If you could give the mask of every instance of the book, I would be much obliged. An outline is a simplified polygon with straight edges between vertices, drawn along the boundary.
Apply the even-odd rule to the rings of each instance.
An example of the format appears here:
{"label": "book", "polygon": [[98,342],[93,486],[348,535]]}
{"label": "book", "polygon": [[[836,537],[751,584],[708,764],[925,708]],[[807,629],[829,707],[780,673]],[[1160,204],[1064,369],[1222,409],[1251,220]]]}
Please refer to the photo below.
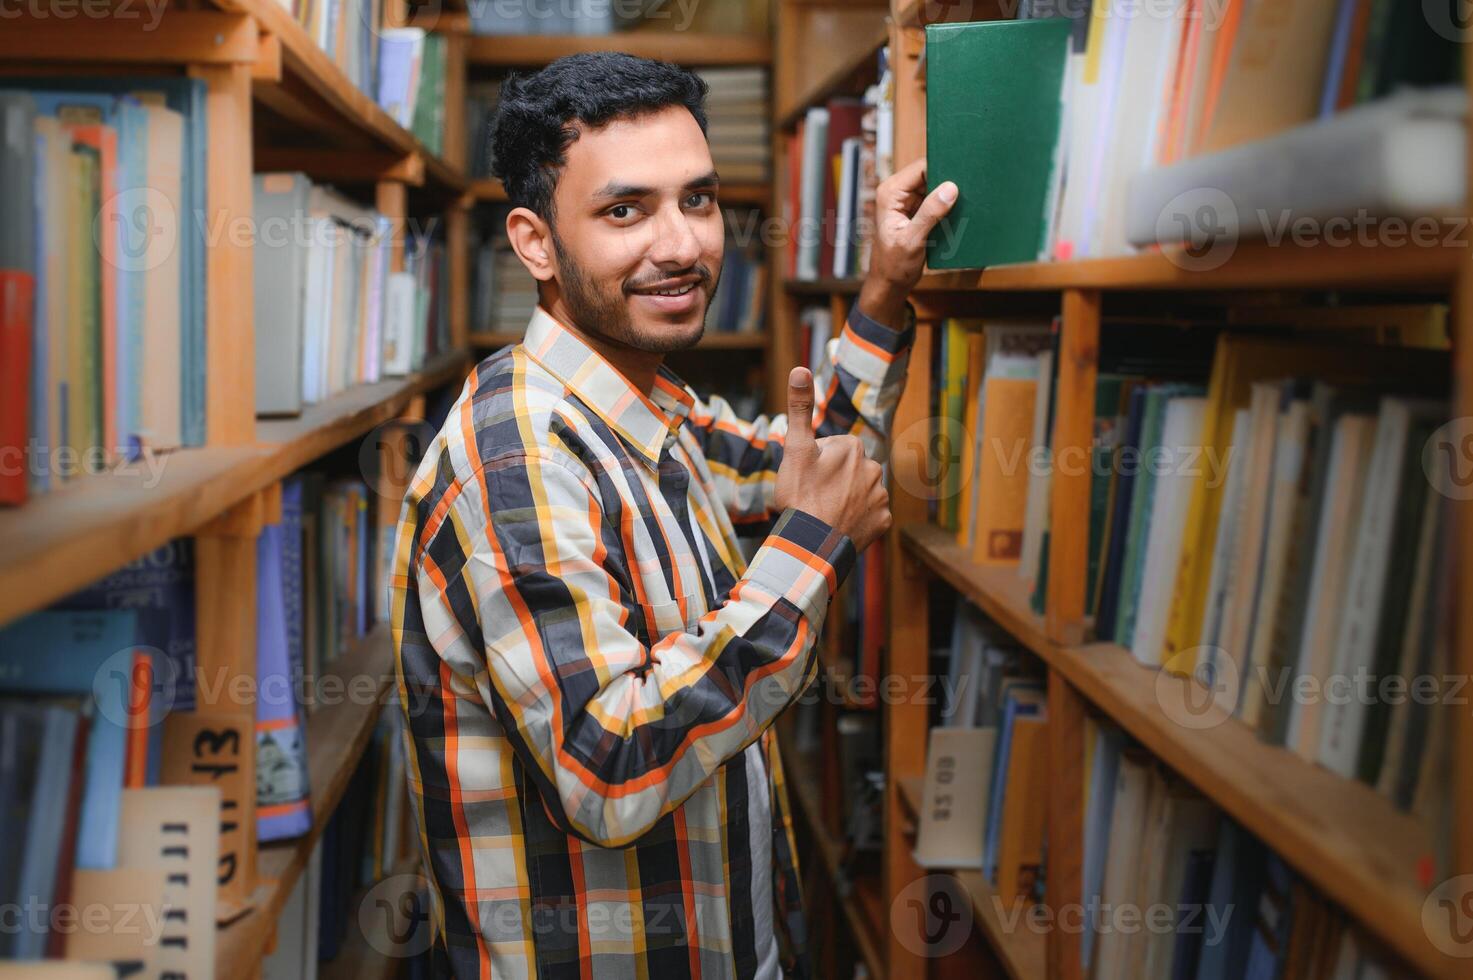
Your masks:
{"label": "book", "polygon": [[256,403],[256,415],[297,415],[303,406],[301,369],[306,311],[307,250],[312,246],[304,233],[311,185],[306,175],[298,173],[255,174],[253,186],[253,215],[257,234],[253,245]]}
{"label": "book", "polygon": [[[1038,378],[1011,376],[995,360],[984,383],[985,408],[981,409],[981,446],[977,454],[977,503],[973,560],[982,565],[1017,564],[1021,558],[1027,499]],[[1026,375],[1037,371],[1037,361],[1032,357],[1019,359],[1017,370]]]}
{"label": "book", "polygon": [[[927,122],[927,191],[949,180],[958,185],[958,200],[933,233],[927,251],[927,265],[934,269],[974,268],[1010,262],[1035,261],[1045,253],[1051,190],[1060,147],[1061,93],[1070,41],[1071,21],[1060,19],[939,24],[926,26]],[[985,130],[956,125],[958,117],[985,123]]]}
{"label": "book", "polygon": [[311,829],[312,815],[304,728],[298,710],[289,651],[284,562],[284,527],[278,523],[264,525],[257,539],[257,677],[260,688],[256,708],[256,743],[257,841],[267,842],[299,836]]}
{"label": "book", "polygon": [[1048,720],[1046,706],[1041,706],[1036,714],[1013,718],[1003,804],[1000,814],[995,874],[998,896],[1006,903],[1018,902],[1028,904],[1042,898],[1043,869],[1048,802]]}

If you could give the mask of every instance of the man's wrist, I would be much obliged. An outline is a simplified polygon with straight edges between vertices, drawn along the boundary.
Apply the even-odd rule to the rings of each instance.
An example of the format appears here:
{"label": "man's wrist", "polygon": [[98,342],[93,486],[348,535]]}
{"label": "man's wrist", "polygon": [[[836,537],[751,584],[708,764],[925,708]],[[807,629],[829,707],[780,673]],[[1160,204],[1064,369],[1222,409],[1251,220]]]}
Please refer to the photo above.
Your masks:
{"label": "man's wrist", "polygon": [[867,276],[862,285],[857,301],[858,308],[865,316],[897,332],[903,331],[907,325],[906,307],[910,290],[902,288],[897,284],[874,276]]}

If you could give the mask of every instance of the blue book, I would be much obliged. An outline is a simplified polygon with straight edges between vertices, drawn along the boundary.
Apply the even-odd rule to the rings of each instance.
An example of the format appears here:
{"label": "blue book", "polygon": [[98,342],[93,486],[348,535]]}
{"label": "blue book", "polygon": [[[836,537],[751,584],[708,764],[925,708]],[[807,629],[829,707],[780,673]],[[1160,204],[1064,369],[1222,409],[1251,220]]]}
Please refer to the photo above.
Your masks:
{"label": "blue book", "polygon": [[76,867],[105,870],[115,867],[117,855],[119,806],[126,760],[129,685],[134,652],[137,645],[137,616],[130,610],[104,611],[45,611],[31,615],[0,629],[0,687],[19,693],[92,696],[96,706],[89,732],[77,845]]}
{"label": "blue book", "polygon": [[166,654],[167,663],[155,663],[155,685],[152,698],[158,716],[149,719],[157,724],[168,710],[191,711],[195,708],[196,676],[196,608],[194,543],[192,538],[177,538],[58,602],[54,608],[65,610],[150,610],[158,614],[139,615],[137,643]]}
{"label": "blue book", "polygon": [[310,830],[312,819],[305,740],[292,685],[282,573],[282,525],[275,524],[264,527],[257,540],[257,671],[259,686],[256,714],[257,837],[262,843],[298,836]]}
{"label": "blue book", "polygon": [[1110,523],[1110,535],[1105,564],[1101,571],[1100,598],[1095,627],[1096,636],[1101,639],[1114,638],[1121,569],[1123,561],[1136,474],[1140,467],[1138,457],[1148,389],[1142,385],[1131,390],[1126,426],[1120,449],[1122,464],[1118,478]]}
{"label": "blue book", "polygon": [[298,476],[284,481],[282,487],[281,556],[281,569],[288,658],[294,691],[299,692],[305,668],[305,632],[303,526],[305,488],[302,478]]}
{"label": "blue book", "polygon": [[[29,437],[41,459],[50,460],[53,448],[50,444],[50,401],[48,389],[50,380],[50,359],[47,294],[49,281],[46,257],[48,181],[59,178],[48,173],[45,166],[35,166],[34,171],[34,246],[36,259],[33,264],[34,286],[30,404]],[[35,496],[50,490],[50,465],[32,467],[29,479],[29,492]],[[46,136],[38,130],[35,137],[35,154],[38,161],[46,160]]]}
{"label": "blue book", "polygon": [[1356,12],[1362,0],[1339,0],[1318,116],[1325,118],[1335,115],[1338,110],[1338,101],[1347,65]]}
{"label": "blue book", "polygon": [[[1102,894],[1105,864],[1109,843],[1121,753],[1126,743],[1126,736],[1118,727],[1104,723],[1099,728],[1093,754],[1084,830],[1083,867],[1083,894],[1087,908],[1092,900],[1098,901]],[[1081,940],[1082,963],[1087,971],[1091,962],[1095,938],[1096,916],[1085,915]]]}
{"label": "blue book", "polygon": [[1266,862],[1263,888],[1256,906],[1258,918],[1254,921],[1246,968],[1243,975],[1246,980],[1278,980],[1285,960],[1294,911],[1292,899],[1292,875],[1282,859],[1270,853]]}
{"label": "blue book", "polygon": [[[63,848],[72,844],[62,839],[66,826],[68,796],[73,777],[72,770],[79,715],[78,708],[57,704],[40,706],[31,721],[42,733],[36,776],[30,799],[32,818],[28,821],[15,900],[29,908],[47,908],[55,901],[58,886],[57,875]],[[37,959],[44,956],[48,935],[44,920],[37,922],[32,916],[20,916],[20,930],[14,934],[9,956],[18,959]],[[81,843],[79,839],[76,844],[80,857]]]}
{"label": "blue book", "polygon": [[1177,933],[1172,956],[1171,980],[1192,980],[1205,934],[1211,927],[1205,912],[1214,870],[1215,852],[1210,850],[1196,850],[1189,853],[1178,909]]}
{"label": "blue book", "polygon": [[1254,919],[1253,914],[1262,885],[1266,852],[1261,844],[1245,830],[1231,820],[1223,819],[1220,823],[1218,842],[1208,894],[1208,906],[1220,921],[1227,921],[1227,926],[1214,943],[1204,936],[1197,965],[1197,980],[1241,980],[1245,975]]}
{"label": "blue book", "polygon": [[187,447],[204,445],[206,424],[204,383],[206,344],[207,262],[206,258],[208,154],[206,83],[200,79],[160,76],[133,76],[129,77],[42,77],[6,78],[2,84],[6,87],[33,90],[40,107],[42,95],[61,93],[73,104],[89,93],[100,99],[110,99],[114,113],[117,97],[143,92],[162,93],[166,106],[183,116],[186,163],[182,175],[182,196],[189,213],[178,221],[181,250],[181,406],[182,440]]}
{"label": "blue book", "polygon": [[1007,782],[1014,722],[1019,717],[1037,717],[1043,713],[1045,696],[1041,687],[1031,682],[1013,687],[1007,694],[1002,723],[998,735],[985,830],[983,875],[989,881],[995,880],[1001,820]]}

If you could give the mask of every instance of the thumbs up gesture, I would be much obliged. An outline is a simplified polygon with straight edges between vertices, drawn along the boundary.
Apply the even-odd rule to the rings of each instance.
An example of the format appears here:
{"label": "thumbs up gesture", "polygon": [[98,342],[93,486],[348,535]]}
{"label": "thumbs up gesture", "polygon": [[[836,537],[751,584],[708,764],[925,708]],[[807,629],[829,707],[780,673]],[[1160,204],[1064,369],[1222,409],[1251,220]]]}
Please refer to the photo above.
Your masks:
{"label": "thumbs up gesture", "polygon": [[801,366],[790,373],[788,393],[788,426],[782,461],[777,475],[776,502],[779,509],[797,508],[821,520],[848,536],[860,552],[891,526],[888,493],[883,485],[881,465],[865,456],[861,441],[850,434],[816,439],[812,419],[814,396],[812,373]]}

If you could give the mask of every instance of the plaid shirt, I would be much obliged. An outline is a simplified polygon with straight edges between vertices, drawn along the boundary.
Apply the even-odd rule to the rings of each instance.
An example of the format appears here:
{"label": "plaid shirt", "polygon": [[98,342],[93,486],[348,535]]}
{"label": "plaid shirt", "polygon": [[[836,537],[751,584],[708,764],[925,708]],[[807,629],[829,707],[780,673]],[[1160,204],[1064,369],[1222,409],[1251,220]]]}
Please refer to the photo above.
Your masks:
{"label": "plaid shirt", "polygon": [[[785,417],[740,421],[722,399],[699,400],[665,368],[647,398],[574,334],[539,308],[522,342],[479,363],[417,471],[402,513],[394,555],[392,623],[399,694],[407,718],[408,778],[430,890],[436,972],[461,977],[760,977],[807,973],[795,848],[779,757],[768,727],[816,675],[815,643],[831,597],[856,558],[851,540],[803,511],[773,512]],[[900,392],[909,338],[854,312],[816,378],[817,434],[856,433],[878,457]],[[749,564],[743,557],[735,526],[765,537]]]}

